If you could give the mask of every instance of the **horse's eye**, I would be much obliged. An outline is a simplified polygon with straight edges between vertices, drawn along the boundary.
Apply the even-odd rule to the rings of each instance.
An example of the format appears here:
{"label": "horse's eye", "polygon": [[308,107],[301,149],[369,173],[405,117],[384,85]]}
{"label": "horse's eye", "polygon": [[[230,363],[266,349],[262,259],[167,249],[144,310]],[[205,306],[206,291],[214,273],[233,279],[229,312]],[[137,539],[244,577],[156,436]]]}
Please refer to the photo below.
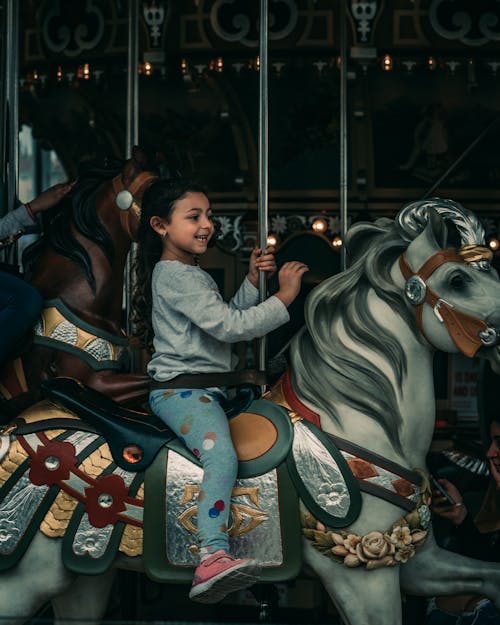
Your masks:
{"label": "horse's eye", "polygon": [[464,289],[466,285],[467,281],[466,277],[463,273],[459,272],[461,273],[454,273],[451,278],[450,280],[450,284],[453,289],[458,291]]}

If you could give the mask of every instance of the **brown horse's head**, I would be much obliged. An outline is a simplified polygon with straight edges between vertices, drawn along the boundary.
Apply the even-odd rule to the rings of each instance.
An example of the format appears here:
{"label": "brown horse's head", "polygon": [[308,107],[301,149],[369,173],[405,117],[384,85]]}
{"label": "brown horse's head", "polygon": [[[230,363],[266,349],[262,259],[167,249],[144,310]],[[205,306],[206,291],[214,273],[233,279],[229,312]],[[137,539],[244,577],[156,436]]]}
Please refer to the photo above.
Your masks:
{"label": "brown horse's head", "polygon": [[[97,297],[99,292],[110,286],[110,280],[115,281],[115,275],[122,275],[126,257],[137,227],[142,195],[147,187],[157,176],[153,165],[141,148],[134,147],[131,158],[123,162],[107,160],[103,162],[85,162],[81,164],[77,182],[70,196],[44,215],[44,235],[34,244],[27,249],[23,258],[27,276],[48,300],[62,295],[69,280],[74,291],[77,283],[86,283],[89,297]],[[124,196],[130,201],[126,206],[123,201]]]}

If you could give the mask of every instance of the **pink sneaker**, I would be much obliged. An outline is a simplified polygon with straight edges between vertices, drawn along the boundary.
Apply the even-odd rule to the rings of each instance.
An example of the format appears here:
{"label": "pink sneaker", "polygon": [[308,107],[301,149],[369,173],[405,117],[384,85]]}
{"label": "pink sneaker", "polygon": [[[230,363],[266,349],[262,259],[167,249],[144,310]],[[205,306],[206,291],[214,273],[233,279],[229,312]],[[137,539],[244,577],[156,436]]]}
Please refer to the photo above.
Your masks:
{"label": "pink sneaker", "polygon": [[219,550],[208,557],[196,568],[189,598],[197,602],[209,604],[218,602],[230,593],[248,587],[257,581],[260,568],[254,559],[235,559],[223,550]]}

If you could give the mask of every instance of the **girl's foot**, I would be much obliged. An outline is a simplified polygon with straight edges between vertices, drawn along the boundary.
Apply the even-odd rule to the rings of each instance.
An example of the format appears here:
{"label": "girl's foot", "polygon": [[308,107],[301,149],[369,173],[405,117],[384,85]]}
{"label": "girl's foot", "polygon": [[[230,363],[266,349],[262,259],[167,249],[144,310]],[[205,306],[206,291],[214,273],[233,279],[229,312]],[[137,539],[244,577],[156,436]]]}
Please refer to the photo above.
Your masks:
{"label": "girl's foot", "polygon": [[217,603],[230,593],[253,585],[257,580],[261,569],[254,559],[235,559],[224,551],[220,550],[207,557],[196,569],[189,597],[193,600],[205,604]]}

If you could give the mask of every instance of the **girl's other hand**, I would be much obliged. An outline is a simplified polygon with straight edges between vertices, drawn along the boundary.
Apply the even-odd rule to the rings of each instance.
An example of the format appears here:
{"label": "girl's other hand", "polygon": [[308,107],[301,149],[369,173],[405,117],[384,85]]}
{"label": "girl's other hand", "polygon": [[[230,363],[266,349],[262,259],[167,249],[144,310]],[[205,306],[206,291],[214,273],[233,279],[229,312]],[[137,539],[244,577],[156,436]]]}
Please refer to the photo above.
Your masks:
{"label": "girl's other hand", "polygon": [[292,261],[284,264],[280,270],[278,275],[280,288],[275,295],[287,306],[291,304],[300,292],[302,276],[309,270],[309,267],[304,263],[297,261]]}
{"label": "girl's other hand", "polygon": [[255,248],[252,252],[249,262],[248,280],[256,287],[258,287],[259,275],[259,271],[264,271],[270,276],[275,273],[277,268],[274,255],[275,247],[269,246],[262,252],[261,248]]}

